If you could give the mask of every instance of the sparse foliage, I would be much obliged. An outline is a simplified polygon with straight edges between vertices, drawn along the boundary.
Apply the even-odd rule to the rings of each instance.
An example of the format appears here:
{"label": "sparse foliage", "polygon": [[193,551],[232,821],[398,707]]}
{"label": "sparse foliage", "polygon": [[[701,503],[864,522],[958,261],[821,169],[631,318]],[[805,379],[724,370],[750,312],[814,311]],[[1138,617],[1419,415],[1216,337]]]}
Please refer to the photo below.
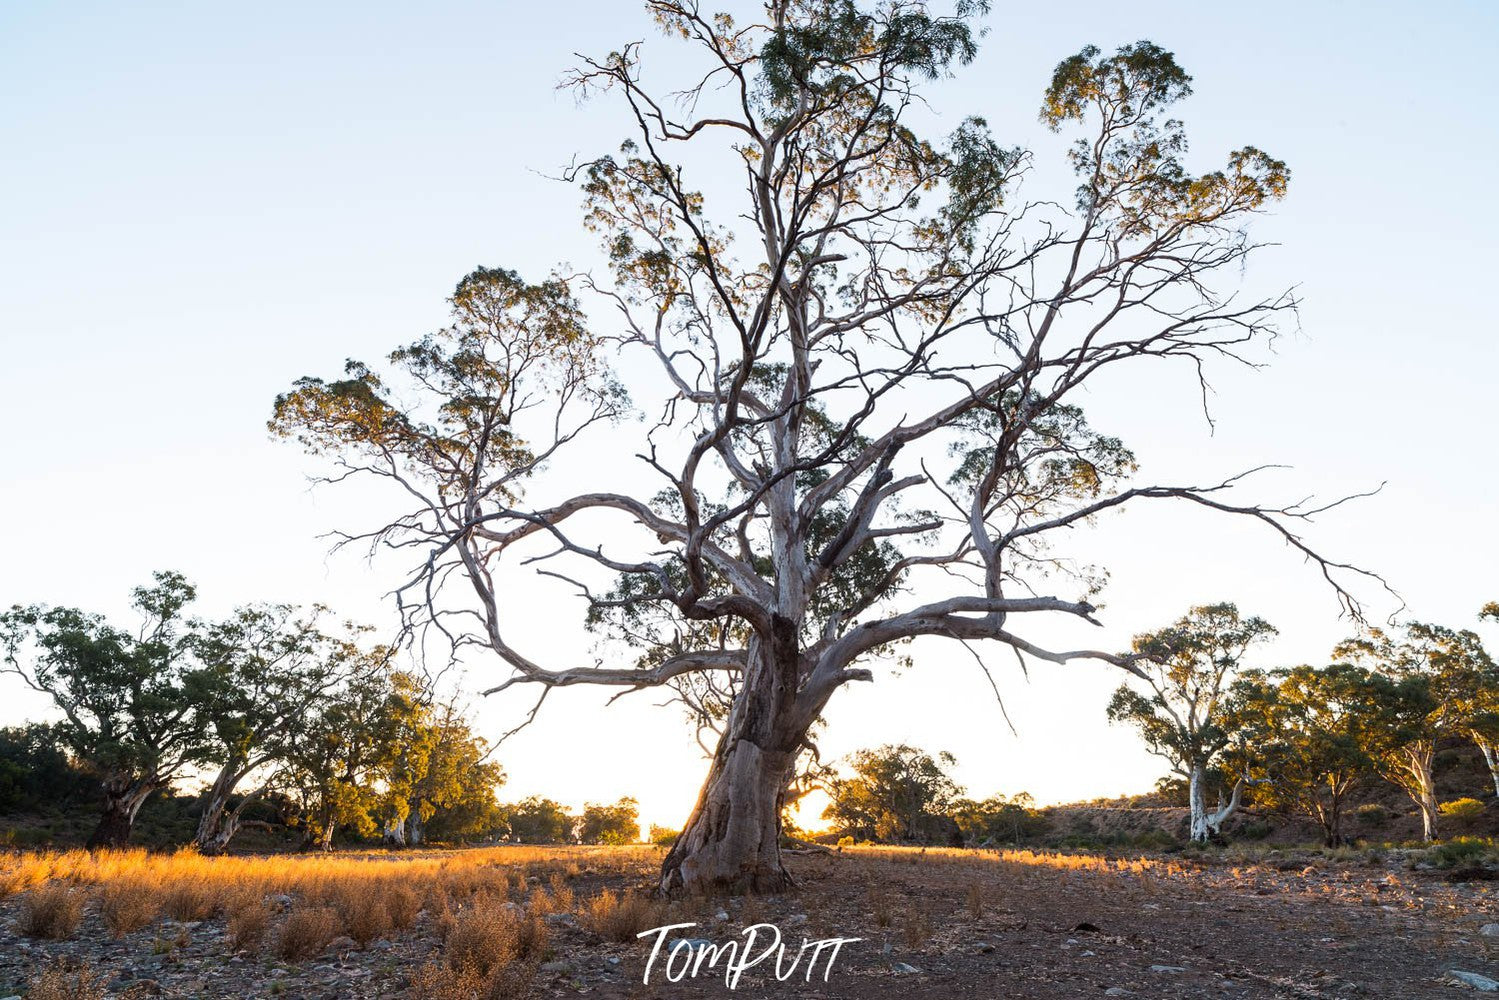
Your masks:
{"label": "sparse foliage", "polygon": [[[1187,166],[1185,129],[1171,114],[1191,86],[1170,52],[1144,41],[1105,55],[1091,46],[1059,64],[1040,104],[1043,124],[1079,137],[1069,154],[1079,182],[1070,212],[1050,193],[1020,196],[1031,154],[999,142],[976,116],[939,138],[917,134],[922,84],[972,60],[986,3],[963,0],[944,16],[920,4],[775,0],[742,19],[678,0],[652,0],[655,22],[701,61],[686,92],[669,102],[648,85],[642,44],[583,61],[568,83],[621,101],[633,133],[615,155],[601,155],[569,171],[585,197],[585,222],[608,254],[608,274],[556,276],[534,285],[509,270],[479,269],[457,286],[452,326],[392,355],[382,371],[351,361],[342,380],[303,379],[277,400],[271,428],[337,463],[340,477],[370,475],[414,500],[408,515],[347,537],[410,553],[414,574],[399,594],[408,628],[488,647],[512,672],[496,686],[595,683],[634,689],[732,675],[713,761],[698,804],[662,867],[663,891],[782,890],[789,882],[778,858],[778,818],[810,730],[839,687],[872,678],[874,663],[919,636],[993,645],[1058,663],[1090,658],[1132,669],[1139,655],[1043,648],[1027,633],[1038,614],[1092,622],[1101,578],[1059,545],[1073,527],[1126,504],[1165,498],[1256,519],[1313,561],[1351,607],[1338,564],[1320,558],[1291,528],[1316,506],[1267,507],[1234,498],[1243,477],[1198,486],[1140,482],[1128,448],[1087,424],[1075,400],[1103,369],[1175,359],[1194,373],[1213,357],[1243,360],[1295,306],[1290,295],[1257,296],[1233,287],[1254,249],[1245,224],[1287,192],[1287,165],[1251,145],[1227,154],[1225,166],[1199,173]],[[636,651],[633,666],[546,664],[514,645],[503,581],[521,564],[574,587],[608,640]],[[659,492],[628,481],[557,499],[541,486],[551,468],[593,469],[583,435],[625,413],[611,364],[629,354],[661,377],[639,380],[655,424],[627,433]],[[723,177],[741,178],[743,198],[721,191]],[[581,294],[603,309],[585,316]]]}

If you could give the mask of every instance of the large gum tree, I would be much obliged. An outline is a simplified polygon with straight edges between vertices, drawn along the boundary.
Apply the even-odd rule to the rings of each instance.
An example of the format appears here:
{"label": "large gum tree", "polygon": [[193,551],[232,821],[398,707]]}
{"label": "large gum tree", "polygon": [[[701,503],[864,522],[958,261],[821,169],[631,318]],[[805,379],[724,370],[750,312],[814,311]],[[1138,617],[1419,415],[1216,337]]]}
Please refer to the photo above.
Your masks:
{"label": "large gum tree", "polygon": [[[1244,224],[1287,191],[1287,165],[1248,145],[1201,174],[1188,167],[1183,126],[1170,115],[1191,81],[1169,52],[1143,41],[1106,55],[1091,46],[1059,63],[1040,103],[1043,123],[1070,136],[1076,187],[1061,203],[1021,193],[1033,156],[998,142],[976,116],[936,136],[919,89],[974,57],[984,3],[960,0],[943,13],[911,0],[776,0],[732,14],[706,12],[689,0],[652,0],[645,7],[689,65],[674,87],[651,82],[642,44],[581,63],[569,83],[620,106],[630,137],[619,150],[569,169],[608,265],[531,284],[509,269],[476,270],[455,291],[453,325],[393,354],[380,370],[352,361],[341,379],[304,378],[278,399],[271,428],[335,460],[338,477],[378,475],[412,498],[409,513],[357,538],[410,554],[415,573],[398,594],[407,626],[488,648],[510,671],[493,689],[598,684],[632,690],[715,676],[729,703],[700,797],[659,877],[662,892],[780,890],[790,883],[777,850],[781,805],[809,732],[842,685],[871,679],[878,658],[923,635],[1060,663],[1091,659],[1133,668],[1135,655],[1043,647],[1028,623],[1045,615],[1095,624],[1095,579],[1053,542],[1103,512],[1145,500],[1173,500],[1257,519],[1336,581],[1344,567],[1316,556],[1294,530],[1309,507],[1271,508],[1236,499],[1240,478],[1194,486],[1141,482],[1125,444],[1091,427],[1076,402],[1084,386],[1116,367],[1178,362],[1193,379],[1212,359],[1243,359],[1295,306],[1289,294],[1252,295],[1239,276],[1254,247]],[[573,583],[598,628],[636,648],[613,664],[550,662],[547,650],[517,648],[507,597],[533,570]],[[626,448],[641,459],[641,475],[608,483],[596,455]],[[631,402],[616,382],[629,370]]]}

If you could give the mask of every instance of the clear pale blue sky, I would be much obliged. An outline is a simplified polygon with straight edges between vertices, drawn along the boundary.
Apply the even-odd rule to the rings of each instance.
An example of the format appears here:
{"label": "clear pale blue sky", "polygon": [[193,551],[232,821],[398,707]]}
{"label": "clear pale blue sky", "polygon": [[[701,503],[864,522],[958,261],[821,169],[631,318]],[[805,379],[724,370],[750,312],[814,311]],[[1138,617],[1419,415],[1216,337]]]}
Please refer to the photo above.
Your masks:
{"label": "clear pale blue sky", "polygon": [[[116,611],[152,568],[179,567],[200,584],[206,614],[254,599],[321,601],[374,623],[390,619],[380,597],[396,568],[329,556],[316,535],[369,507],[349,491],[307,492],[304,459],[264,435],[270,400],[297,375],[333,372],[346,356],[373,357],[440,324],[455,279],[480,262],[540,275],[557,260],[591,261],[575,190],[544,178],[572,157],[611,149],[626,132],[615,106],[554,91],[575,50],[598,54],[640,37],[660,66],[679,59],[633,3],[49,4],[13,1],[0,6],[0,603],[40,600]],[[1217,432],[1210,436],[1186,381],[1102,385],[1088,405],[1095,424],[1126,438],[1155,479],[1204,479],[1270,460],[1296,466],[1264,486],[1270,499],[1357,491],[1388,480],[1384,494],[1326,518],[1313,537],[1327,549],[1385,572],[1421,617],[1469,626],[1482,601],[1499,599],[1494,318],[1495,170],[1499,7],[1489,4],[1262,3],[997,4],[978,62],[931,93],[944,119],[983,113],[1003,139],[1039,150],[1038,182],[1059,180],[1058,142],[1035,124],[1038,97],[1055,62],[1090,41],[1106,48],[1147,37],[1177,52],[1198,91],[1183,109],[1201,165],[1252,142],[1291,163],[1292,195],[1258,231],[1283,245],[1252,266],[1257,283],[1300,284],[1304,332],[1282,341],[1267,372],[1215,371]],[[912,672],[840,695],[830,710],[829,755],[892,739],[955,751],[973,792],[1030,790],[1044,801],[1145,789],[1161,771],[1128,734],[1105,725],[1102,708],[1117,678],[1098,666],[998,672],[1017,734],[1006,729],[971,662],[933,650]],[[1281,625],[1284,635],[1263,662],[1317,661],[1348,628],[1311,572],[1259,531],[1179,512],[1142,509],[1098,531],[1097,558],[1113,569],[1103,646],[1172,618],[1192,602],[1229,598]],[[517,795],[541,790],[573,802],[638,793],[648,820],[679,822],[703,772],[681,721],[646,695],[601,714],[597,693],[567,691],[501,753]],[[521,601],[534,650],[582,651],[575,609]],[[0,681],[0,722],[36,713],[37,702]],[[481,706],[491,733],[516,717],[516,701]],[[623,748],[600,759],[585,738]]]}

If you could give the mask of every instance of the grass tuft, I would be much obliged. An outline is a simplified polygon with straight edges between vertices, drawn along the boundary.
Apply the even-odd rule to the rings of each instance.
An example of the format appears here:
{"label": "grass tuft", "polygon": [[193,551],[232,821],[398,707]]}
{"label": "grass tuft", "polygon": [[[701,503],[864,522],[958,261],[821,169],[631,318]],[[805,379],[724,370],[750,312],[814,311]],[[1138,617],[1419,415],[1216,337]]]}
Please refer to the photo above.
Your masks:
{"label": "grass tuft", "polygon": [[23,898],[16,928],[20,933],[29,937],[51,939],[70,938],[82,920],[86,895],[60,883],[51,883],[32,890]]}

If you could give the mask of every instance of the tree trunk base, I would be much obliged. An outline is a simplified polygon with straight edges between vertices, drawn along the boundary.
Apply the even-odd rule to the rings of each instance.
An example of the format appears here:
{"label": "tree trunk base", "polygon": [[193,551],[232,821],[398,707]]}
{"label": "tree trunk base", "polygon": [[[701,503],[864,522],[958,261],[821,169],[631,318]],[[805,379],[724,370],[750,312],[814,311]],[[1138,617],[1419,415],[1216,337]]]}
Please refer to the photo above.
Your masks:
{"label": "tree trunk base", "polygon": [[779,811],[786,774],[794,759],[790,754],[766,752],[749,740],[738,740],[718,755],[692,816],[663,863],[657,894],[669,898],[703,895],[777,894],[789,890],[795,884],[782,864],[779,847],[780,824]]}

